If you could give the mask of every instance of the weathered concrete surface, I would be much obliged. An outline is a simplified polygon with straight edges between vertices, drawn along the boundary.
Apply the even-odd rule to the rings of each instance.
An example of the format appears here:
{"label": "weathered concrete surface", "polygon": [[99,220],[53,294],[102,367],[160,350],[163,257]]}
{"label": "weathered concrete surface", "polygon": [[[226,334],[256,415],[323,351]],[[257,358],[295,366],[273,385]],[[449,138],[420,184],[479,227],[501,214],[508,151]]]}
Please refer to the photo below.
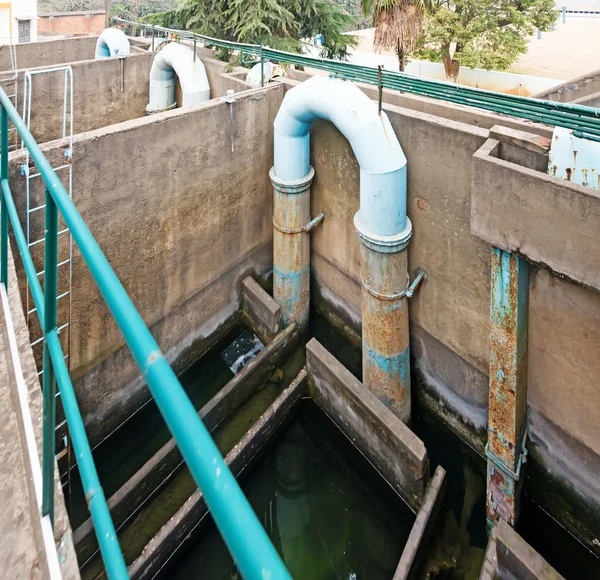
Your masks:
{"label": "weathered concrete surface", "polygon": [[242,288],[242,293],[243,297],[242,304],[243,311],[248,322],[254,331],[264,343],[268,343],[277,333],[281,326],[281,309],[272,297],[252,278],[248,277],[243,281]]}
{"label": "weathered concrete surface", "polygon": [[[0,307],[0,406],[2,414],[0,422],[0,452],[2,471],[0,478],[0,528],[3,540],[0,546],[0,569],[14,578],[33,579],[50,577],[45,548],[31,460],[41,462],[42,438],[42,396],[36,368],[29,343],[29,335],[22,310],[14,263],[9,248],[8,285],[8,301],[12,326],[8,326],[3,303]],[[62,577],[66,579],[79,579],[79,572],[72,540],[72,534],[57,470],[55,466],[55,522],[54,537]],[[30,417],[25,417],[20,410],[19,390],[18,381],[22,382],[29,405]],[[36,447],[33,459],[26,439],[25,424],[29,419],[32,423]],[[13,338],[18,352],[11,352],[10,343]],[[20,370],[12,362],[12,356],[19,358]]]}
{"label": "weathered concrete surface", "polygon": [[479,578],[479,580],[496,580],[497,560],[496,544],[497,528],[496,524],[492,529],[489,537]]}
{"label": "weathered concrete surface", "polygon": [[404,580],[417,577],[420,563],[425,555],[432,535],[436,525],[438,516],[443,504],[445,487],[445,471],[442,467],[438,466],[429,484],[422,504],[418,512],[397,568],[394,575],[393,580]]}
{"label": "weathered concrete surface", "polygon": [[[149,93],[149,75],[154,55],[147,53],[141,53],[122,60],[114,59],[87,60],[71,63],[73,79],[73,134],[96,129],[124,121],[146,116],[145,108],[148,103]],[[62,137],[64,86],[64,71],[32,75],[31,131],[39,144]],[[22,112],[24,93],[24,69],[20,66],[17,82],[19,113]],[[121,62],[123,66],[123,78],[121,74]]]}
{"label": "weathered concrete surface", "polygon": [[496,525],[497,530],[496,537],[496,552],[497,562],[496,577],[502,580],[560,580],[564,577],[559,574],[526,542],[502,519]]}
{"label": "weathered concrete surface", "polygon": [[[216,100],[185,110],[175,110],[78,135],[74,143],[73,188],[76,206],[170,362],[191,349],[201,354],[203,341],[239,311],[242,280],[250,274],[261,274],[272,267],[272,195],[268,175],[273,156],[272,124],[284,91],[280,85],[239,94],[234,105],[234,153],[232,149],[229,104]],[[77,250],[74,256],[71,355],[71,374],[77,379],[76,390],[92,441],[111,431],[149,396],[123,343],[123,339]],[[11,185],[22,217],[24,210],[24,179],[19,172],[20,157],[16,154],[12,164]],[[44,147],[52,163],[63,159],[63,148],[55,142]],[[33,203],[40,202],[43,191],[38,180],[31,193]],[[41,252],[33,254],[41,270]],[[43,228],[41,221],[33,230]]]}
{"label": "weathered concrete surface", "polygon": [[420,508],[424,496],[429,474],[429,462],[425,446],[416,435],[386,407],[381,402],[316,340],[312,339],[307,345],[307,365],[309,376],[309,393],[315,401],[368,459],[415,512]]}
{"label": "weathered concrete surface", "polygon": [[[211,432],[246,401],[250,398],[257,389],[298,343],[299,336],[295,325],[291,325],[280,333],[251,361],[216,394],[198,413],[207,429]],[[118,490],[107,500],[115,526],[118,530],[135,512],[145,502],[169,481],[169,479],[184,462],[174,438],[170,440],[158,451]],[[91,558],[98,549],[91,519],[87,519],[74,533],[74,539],[79,561],[84,562]]]}
{"label": "weathered concrete surface", "polygon": [[[144,549],[141,555],[129,566],[128,571],[132,580],[145,580],[153,577],[185,542],[192,537],[192,533],[202,518],[207,514],[208,510],[200,490],[196,490],[174,516],[162,527],[160,531]],[[289,386],[279,396],[255,424],[227,455],[224,460],[236,478],[244,470],[249,467],[260,450],[284,422],[306,392],[307,372],[304,368]]]}
{"label": "weathered concrete surface", "polygon": [[600,291],[600,193],[596,190],[553,177],[502,159],[498,142],[491,139],[473,157],[472,181],[471,228],[473,234],[495,246],[524,255],[530,260],[547,266],[557,273]]}
{"label": "weathered concrete surface", "polygon": [[595,70],[578,77],[572,79],[535,95],[536,98],[565,103],[574,102],[600,91],[600,70]]}
{"label": "weathered concrete surface", "polygon": [[[94,58],[97,37],[80,37],[55,40],[26,43],[16,45],[17,65],[18,69],[24,69],[38,67],[48,67],[55,65]],[[0,71],[11,70],[11,64],[8,44],[0,47]]]}
{"label": "weathered concrete surface", "polygon": [[[487,245],[470,234],[471,157],[485,141],[488,132],[484,129],[389,105],[385,108],[408,160],[408,213],[413,225],[413,236],[408,248],[409,273],[421,266],[427,273],[427,278],[410,302],[411,338],[417,369],[436,380],[428,381],[427,392],[419,388],[417,396],[428,396],[431,401],[442,398],[461,420],[468,440],[483,449],[483,437],[475,441],[470,425],[477,424],[480,436],[484,434],[487,401],[488,334],[489,330],[489,250]],[[311,268],[319,289],[315,294],[323,299],[325,315],[332,309],[360,336],[360,245],[352,222],[359,205],[359,169],[349,144],[330,123],[316,122],[311,134],[311,161],[316,173],[312,187],[311,216],[326,211],[327,219],[311,235]],[[475,410],[471,417],[461,412],[465,406]],[[442,358],[433,355],[441,352],[449,356]]]}

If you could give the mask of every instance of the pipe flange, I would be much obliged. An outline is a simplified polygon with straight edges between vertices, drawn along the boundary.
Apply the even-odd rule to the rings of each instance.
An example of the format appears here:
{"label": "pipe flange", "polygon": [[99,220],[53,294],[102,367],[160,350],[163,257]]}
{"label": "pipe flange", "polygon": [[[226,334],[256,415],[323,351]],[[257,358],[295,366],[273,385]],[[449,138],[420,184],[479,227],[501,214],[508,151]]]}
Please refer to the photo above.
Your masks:
{"label": "pipe flange", "polygon": [[389,236],[378,235],[367,231],[362,224],[360,218],[360,211],[354,215],[354,225],[360,240],[364,246],[374,251],[381,253],[395,253],[404,250],[407,246],[412,235],[412,225],[411,221],[407,216],[405,229],[397,234]]}
{"label": "pipe flange", "polygon": [[297,194],[302,193],[309,189],[313,180],[315,172],[313,167],[311,165],[309,172],[306,176],[299,179],[290,181],[281,179],[275,175],[274,167],[270,169],[269,176],[274,187],[279,193],[292,194]]}

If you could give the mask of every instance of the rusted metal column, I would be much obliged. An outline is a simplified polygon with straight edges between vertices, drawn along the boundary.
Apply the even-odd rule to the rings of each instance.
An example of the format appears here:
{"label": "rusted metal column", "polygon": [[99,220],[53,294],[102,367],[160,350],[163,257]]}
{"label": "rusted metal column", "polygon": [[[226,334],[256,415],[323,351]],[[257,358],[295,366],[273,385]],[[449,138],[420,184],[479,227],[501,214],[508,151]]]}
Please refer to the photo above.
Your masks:
{"label": "rusted metal column", "polygon": [[362,314],[362,337],[363,383],[389,408],[405,423],[409,423],[411,414],[409,332],[408,317],[408,303],[409,285],[406,248],[411,234],[410,220],[406,230],[398,236],[389,236],[384,244],[384,237],[374,237],[360,230],[355,219],[361,244]]}
{"label": "rusted metal column", "polygon": [[291,182],[279,179],[271,168],[270,176],[274,189],[274,207],[273,214],[274,236],[274,297],[281,308],[283,325],[287,326],[295,321],[301,328],[307,325],[309,317],[310,293],[310,188],[314,175],[314,170],[311,166],[308,176]]}
{"label": "rusted metal column", "polygon": [[514,527],[518,514],[521,483],[521,466],[525,461],[527,386],[528,287],[529,281],[529,267],[526,261],[504,250],[493,248],[491,259],[490,357],[489,378],[489,406],[487,456],[487,517],[489,530],[497,519],[502,518]]}

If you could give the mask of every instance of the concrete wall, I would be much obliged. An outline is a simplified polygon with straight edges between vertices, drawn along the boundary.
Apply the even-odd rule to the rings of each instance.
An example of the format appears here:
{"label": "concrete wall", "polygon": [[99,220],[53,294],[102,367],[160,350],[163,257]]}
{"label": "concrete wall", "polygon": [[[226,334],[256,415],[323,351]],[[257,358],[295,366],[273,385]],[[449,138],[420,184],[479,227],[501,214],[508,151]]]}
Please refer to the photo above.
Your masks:
{"label": "concrete wall", "polygon": [[[74,200],[82,216],[168,358],[173,361],[191,349],[201,352],[205,346],[202,342],[235,316],[239,308],[242,281],[247,275],[268,272],[272,262],[271,190],[268,173],[272,163],[272,124],[284,93],[280,85],[239,95],[234,106],[234,152],[232,152],[229,104],[217,100],[185,111],[174,110],[77,136],[74,144],[73,179]],[[71,366],[79,400],[92,442],[105,435],[149,397],[119,332],[77,251],[74,258]],[[19,173],[20,157],[13,160],[12,188],[23,214],[24,180]],[[64,149],[55,143],[46,146],[51,161],[61,161]],[[37,203],[42,193],[39,184],[32,191],[32,203]]]}
{"label": "concrete wall", "polygon": [[541,92],[535,95],[537,98],[564,103],[578,101],[595,93],[600,92],[600,70],[596,70],[563,83],[552,88]]}
{"label": "concrete wall", "polygon": [[[149,97],[149,77],[153,56],[149,53],[137,53],[124,60],[112,59],[87,60],[71,63],[73,79],[73,133],[79,133],[148,115],[145,110]],[[64,70],[56,72],[32,75],[31,110],[31,131],[37,141],[41,143],[60,138],[62,134],[64,87]],[[23,111],[24,97],[24,70],[20,70],[17,78],[18,104],[19,113]],[[11,84],[5,88],[8,92],[13,85]]]}
{"label": "concrete wall", "polygon": [[105,28],[105,11],[90,11],[88,12],[44,13],[38,14],[38,33],[63,34],[92,34],[99,35]]}
{"label": "concrete wall", "polygon": [[[33,42],[16,46],[17,68],[22,69],[40,67],[48,67],[53,65],[67,63],[94,58],[97,37],[81,37],[39,42]],[[11,70],[11,65],[9,47],[5,45],[0,47],[0,71]]]}

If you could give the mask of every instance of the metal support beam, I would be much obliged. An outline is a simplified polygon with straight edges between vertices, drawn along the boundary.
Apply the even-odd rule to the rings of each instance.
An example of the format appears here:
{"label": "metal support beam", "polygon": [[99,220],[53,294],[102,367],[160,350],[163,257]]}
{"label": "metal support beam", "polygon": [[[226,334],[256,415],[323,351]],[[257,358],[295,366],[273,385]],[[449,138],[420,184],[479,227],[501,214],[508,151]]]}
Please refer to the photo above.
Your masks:
{"label": "metal support beam", "polygon": [[526,261],[504,250],[493,248],[491,259],[490,355],[488,439],[486,454],[488,458],[487,477],[487,516],[489,528],[501,517],[514,527],[518,514],[521,477],[521,464],[525,462],[526,453],[524,448],[526,436],[528,301],[529,267]]}

